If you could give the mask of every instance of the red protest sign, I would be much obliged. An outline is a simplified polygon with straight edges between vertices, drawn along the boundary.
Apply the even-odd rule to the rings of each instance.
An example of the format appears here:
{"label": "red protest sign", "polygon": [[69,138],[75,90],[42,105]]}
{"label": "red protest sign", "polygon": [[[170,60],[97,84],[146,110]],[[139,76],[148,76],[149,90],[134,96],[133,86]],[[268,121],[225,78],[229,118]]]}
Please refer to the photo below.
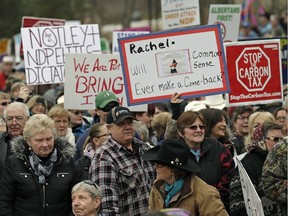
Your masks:
{"label": "red protest sign", "polygon": [[282,101],[282,74],[280,65],[281,61],[280,54],[280,40],[266,40],[264,41],[255,41],[231,43],[225,44],[226,51],[227,65],[231,90],[228,97],[228,105],[234,105],[263,104]]}

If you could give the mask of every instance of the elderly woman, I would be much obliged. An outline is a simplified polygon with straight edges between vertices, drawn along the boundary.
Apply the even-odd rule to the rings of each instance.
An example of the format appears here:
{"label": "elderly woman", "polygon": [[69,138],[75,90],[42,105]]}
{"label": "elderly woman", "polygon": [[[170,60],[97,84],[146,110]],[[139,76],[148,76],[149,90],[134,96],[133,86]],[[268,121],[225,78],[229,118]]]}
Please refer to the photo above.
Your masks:
{"label": "elderly woman", "polygon": [[195,161],[190,157],[190,148],[179,141],[173,140],[164,140],[162,145],[153,148],[144,153],[143,159],[147,161],[153,162],[156,170],[157,176],[156,180],[150,193],[149,202],[149,210],[159,210],[165,208],[181,208],[190,211],[191,215],[212,216],[228,215],[220,198],[219,192],[213,187],[206,183],[194,174],[200,171],[200,169]]}
{"label": "elderly woman", "polygon": [[192,158],[200,165],[201,171],[198,176],[208,184],[213,186],[217,188],[220,193],[221,199],[225,206],[228,211],[229,209],[229,186],[233,171],[234,171],[234,163],[233,158],[229,150],[221,143],[217,139],[209,138],[205,137],[206,124],[205,119],[200,112],[187,111],[182,114],[177,121],[177,129],[183,143],[185,143],[189,146]]}
{"label": "elderly woman", "polygon": [[103,215],[100,210],[102,195],[100,187],[95,183],[90,180],[85,180],[76,184],[72,189],[71,195],[72,199],[72,209],[75,216],[101,216]]}
{"label": "elderly woman", "polygon": [[72,129],[67,126],[69,126],[70,116],[70,112],[62,107],[64,106],[62,105],[55,105],[49,110],[48,115],[54,122],[57,136],[65,139],[71,144],[74,146],[75,144],[75,138],[73,132],[72,134]]}
{"label": "elderly woman", "polygon": [[0,215],[12,215],[16,216],[29,215],[41,216],[47,215],[68,216],[71,212],[71,198],[70,193],[72,188],[79,180],[78,173],[73,161],[74,147],[63,140],[58,138],[55,139],[54,124],[53,120],[43,114],[34,114],[26,123],[23,132],[23,137],[16,137],[12,142],[12,150],[14,154],[8,158],[4,169],[0,178]]}

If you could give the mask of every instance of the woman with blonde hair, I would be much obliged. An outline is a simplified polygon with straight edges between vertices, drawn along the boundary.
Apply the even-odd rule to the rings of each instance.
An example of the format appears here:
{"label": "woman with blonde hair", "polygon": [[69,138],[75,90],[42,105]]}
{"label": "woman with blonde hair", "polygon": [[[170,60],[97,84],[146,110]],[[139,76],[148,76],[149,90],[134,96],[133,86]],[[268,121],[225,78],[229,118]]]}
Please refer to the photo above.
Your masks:
{"label": "woman with blonde hair", "polygon": [[78,167],[81,174],[81,178],[82,180],[89,179],[88,177],[90,165],[91,165],[91,161],[96,151],[107,139],[107,132],[106,123],[99,123],[101,122],[94,124],[91,128],[89,135],[86,140],[83,147],[83,155],[80,159],[76,161],[76,166]]}
{"label": "woman with blonde hair", "polygon": [[54,122],[57,135],[57,136],[66,140],[71,144],[74,146],[75,144],[75,138],[71,128],[69,126],[70,117],[70,113],[68,110],[64,109],[63,105],[59,104],[61,105],[55,105],[49,110],[48,115]]}
{"label": "woman with blonde hair", "polygon": [[26,103],[30,111],[30,114],[31,116],[35,114],[46,114],[47,110],[47,103],[43,97],[39,95],[34,95]]}
{"label": "woman with blonde hair", "polygon": [[276,123],[275,117],[274,117],[272,113],[265,111],[258,111],[253,113],[252,113],[249,118],[248,123],[248,133],[246,137],[244,142],[246,150],[247,149],[247,145],[252,142],[251,141],[253,133],[257,127],[265,122],[272,122]]}

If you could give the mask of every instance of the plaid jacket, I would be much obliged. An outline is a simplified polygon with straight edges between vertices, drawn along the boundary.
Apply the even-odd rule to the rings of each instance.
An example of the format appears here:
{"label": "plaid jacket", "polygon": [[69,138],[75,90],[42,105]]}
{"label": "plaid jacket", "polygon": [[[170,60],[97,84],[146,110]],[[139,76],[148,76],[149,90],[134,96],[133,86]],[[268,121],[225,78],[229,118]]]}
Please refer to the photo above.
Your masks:
{"label": "plaid jacket", "polygon": [[132,142],[134,154],[128,149],[119,144],[110,137],[97,151],[92,160],[89,174],[92,181],[96,182],[102,189],[102,204],[101,204],[103,212],[106,216],[111,215],[127,215],[132,216],[145,214],[148,210],[149,193],[155,179],[155,172],[152,164],[142,160],[142,156],[150,147],[146,144],[134,138],[133,142]]}

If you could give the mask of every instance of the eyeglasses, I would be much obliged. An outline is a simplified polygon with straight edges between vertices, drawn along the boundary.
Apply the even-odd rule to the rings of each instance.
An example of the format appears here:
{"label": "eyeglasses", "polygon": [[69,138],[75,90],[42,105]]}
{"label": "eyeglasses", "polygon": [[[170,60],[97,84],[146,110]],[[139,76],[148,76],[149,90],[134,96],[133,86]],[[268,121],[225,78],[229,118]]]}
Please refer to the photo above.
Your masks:
{"label": "eyeglasses", "polygon": [[98,187],[95,182],[94,182],[91,180],[84,180],[83,182],[89,185],[95,186],[97,189]]}
{"label": "eyeglasses", "polygon": [[24,117],[22,116],[17,116],[13,117],[6,117],[5,122],[8,124],[12,124],[14,121],[14,119],[16,123],[23,123],[24,121]]}
{"label": "eyeglasses", "polygon": [[243,115],[239,116],[236,118],[242,121],[245,120],[249,120],[249,116],[241,116]]}
{"label": "eyeglasses", "polygon": [[10,104],[12,102],[9,101],[5,101],[7,102],[1,102],[0,105],[2,106],[6,106]]}
{"label": "eyeglasses", "polygon": [[203,130],[207,127],[204,125],[192,125],[185,127],[188,128],[192,130],[197,130],[198,127],[200,130]]}
{"label": "eyeglasses", "polygon": [[284,138],[281,137],[266,137],[265,139],[273,140],[274,142],[278,142]]}
{"label": "eyeglasses", "polygon": [[286,116],[279,116],[281,117],[277,117],[276,120],[284,121],[287,120],[288,117]]}

